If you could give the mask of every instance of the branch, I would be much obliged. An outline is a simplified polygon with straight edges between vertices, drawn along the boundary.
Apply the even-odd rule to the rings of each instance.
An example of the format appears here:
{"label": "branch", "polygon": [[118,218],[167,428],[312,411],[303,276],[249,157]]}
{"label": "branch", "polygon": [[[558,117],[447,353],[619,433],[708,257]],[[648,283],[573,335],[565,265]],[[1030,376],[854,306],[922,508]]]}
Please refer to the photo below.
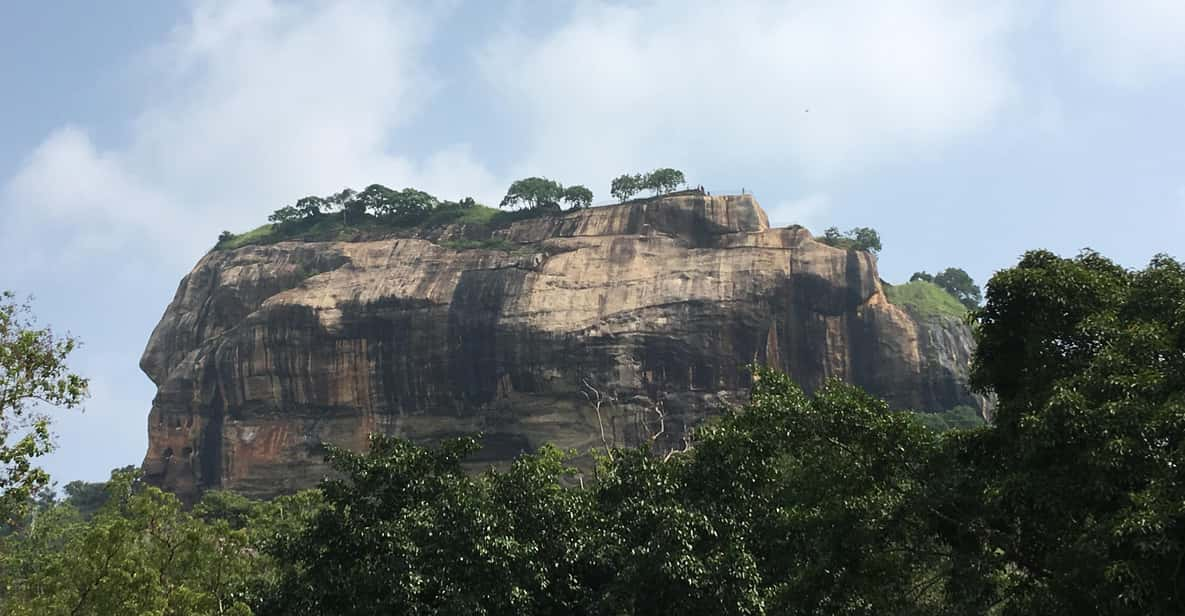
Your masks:
{"label": "branch", "polygon": [[582,379],[584,387],[594,394],[590,396],[588,392],[582,390],[582,394],[586,397],[593,406],[597,417],[601,440],[608,456],[610,460],[614,459],[612,450],[605,435],[604,421],[601,411],[601,407],[605,399],[601,392],[590,384],[587,379]]}

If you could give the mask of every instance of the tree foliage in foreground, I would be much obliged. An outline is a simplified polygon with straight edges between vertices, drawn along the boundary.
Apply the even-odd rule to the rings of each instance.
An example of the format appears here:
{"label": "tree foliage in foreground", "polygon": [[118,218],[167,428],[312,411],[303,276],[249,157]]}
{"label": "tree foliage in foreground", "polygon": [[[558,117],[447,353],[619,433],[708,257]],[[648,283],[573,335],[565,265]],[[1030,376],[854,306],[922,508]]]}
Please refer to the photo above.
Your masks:
{"label": "tree foliage in foreground", "polygon": [[931,481],[937,504],[939,536],[960,549],[950,588],[968,610],[992,607],[1001,614],[1185,614],[1185,382],[1185,270],[1178,261],[1159,255],[1142,271],[1128,271],[1091,251],[1071,260],[1038,250],[1026,254],[1016,267],[997,273],[989,283],[985,306],[976,313],[976,352],[971,374],[974,385],[997,396],[993,429],[956,435],[945,450],[942,465],[949,469]]}
{"label": "tree foliage in foreground", "polygon": [[985,306],[972,314],[978,346],[971,375],[977,390],[997,396],[994,424],[939,433],[852,386],[833,381],[810,395],[776,372],[757,369],[750,402],[696,431],[687,450],[609,449],[591,475],[572,467],[566,454],[550,447],[518,459],[506,470],[467,475],[461,464],[478,445],[470,438],[425,448],[392,437],[374,436],[365,455],[331,447],[328,459],[336,474],[318,489],[260,504],[223,492],[210,492],[192,512],[182,511],[174,498],[118,474],[100,511],[86,523],[69,504],[47,505],[0,541],[0,612],[50,614],[150,613],[161,614],[632,614],[1169,615],[1185,613],[1185,269],[1175,260],[1159,256],[1143,271],[1128,271],[1089,251],[1072,260],[1034,251],[990,281]]}
{"label": "tree foliage in foreground", "polygon": [[[520,458],[508,471],[473,477],[462,472],[461,462],[477,445],[464,438],[428,450],[391,437],[374,436],[367,455],[332,448],[328,461],[343,477],[322,485],[326,506],[307,528],[276,550],[276,559],[296,565],[278,587],[265,614],[468,613],[515,614],[722,614],[795,613],[827,606],[846,611],[866,606],[898,609],[928,569],[926,552],[909,549],[920,517],[907,513],[920,487],[912,478],[937,438],[905,414],[888,412],[884,403],[837,381],[809,397],[779,373],[761,370],[750,406],[701,432],[692,452],[665,460],[644,449],[614,451],[583,489],[564,488],[564,480],[577,473],[554,448]],[[861,549],[835,550],[845,543]]]}
{"label": "tree foliage in foreground", "polygon": [[60,337],[47,328],[37,328],[28,306],[16,302],[13,293],[0,291],[0,524],[11,522],[25,514],[31,498],[50,481],[48,474],[34,465],[37,458],[53,450],[49,416],[40,410],[44,406],[71,408],[80,404],[87,394],[88,380],[70,372],[65,359],[77,347],[77,341],[70,336]]}

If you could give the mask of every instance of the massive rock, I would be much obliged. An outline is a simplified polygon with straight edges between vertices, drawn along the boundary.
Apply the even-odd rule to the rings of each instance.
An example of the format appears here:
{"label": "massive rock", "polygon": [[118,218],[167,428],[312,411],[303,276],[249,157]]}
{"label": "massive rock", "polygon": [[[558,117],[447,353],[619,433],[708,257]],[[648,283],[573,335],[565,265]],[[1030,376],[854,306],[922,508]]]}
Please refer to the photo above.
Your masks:
{"label": "massive rock", "polygon": [[147,345],[140,366],[159,387],[149,417],[149,448],[143,465],[150,480],[191,500],[203,489],[222,488],[266,497],[312,485],[323,475],[322,442],[362,448],[369,433],[379,431],[425,441],[474,432],[484,433],[483,463],[507,460],[546,442],[582,449],[656,438],[659,446],[677,447],[688,428],[746,396],[749,362],[775,365],[810,390],[834,376],[862,386],[898,407],[940,411],[962,404],[983,406],[965,387],[971,345],[969,331],[955,319],[916,318],[885,300],[872,254],[824,246],[802,227],[772,228],[753,197],[684,194],[521,221],[493,233],[513,250],[449,249],[474,230],[459,226],[421,230],[404,237],[352,242],[284,242],[208,253],[184,279]]}

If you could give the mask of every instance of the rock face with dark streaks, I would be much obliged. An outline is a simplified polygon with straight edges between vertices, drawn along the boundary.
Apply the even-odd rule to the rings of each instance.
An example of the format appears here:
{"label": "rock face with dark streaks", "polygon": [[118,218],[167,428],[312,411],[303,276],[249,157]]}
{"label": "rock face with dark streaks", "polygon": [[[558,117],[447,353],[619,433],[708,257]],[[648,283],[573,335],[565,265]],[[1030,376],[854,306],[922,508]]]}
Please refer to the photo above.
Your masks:
{"label": "rock face with dark streaks", "polygon": [[[898,407],[938,411],[962,404],[985,406],[965,389],[972,340],[966,327],[953,318],[917,319],[885,300],[872,255],[825,246],[800,227],[770,229],[765,214],[751,197],[684,194],[521,221],[494,233],[516,247],[512,250],[448,249],[436,241],[465,235],[464,228],[438,228],[407,237],[355,242],[285,242],[208,253],[184,279],[145,349],[140,366],[159,387],[149,418],[149,448],[143,465],[150,480],[192,501],[204,488],[232,489],[251,496],[269,496],[313,485],[323,474],[322,442],[362,448],[369,432],[379,431],[425,441],[481,431],[485,445],[478,464],[504,461],[547,442],[585,450],[609,442],[628,446],[657,433],[660,446],[677,447],[685,430],[729,404],[743,403],[749,383],[745,364],[760,361],[784,370],[809,390],[834,376],[862,386]],[[588,397],[603,396],[600,417]]]}

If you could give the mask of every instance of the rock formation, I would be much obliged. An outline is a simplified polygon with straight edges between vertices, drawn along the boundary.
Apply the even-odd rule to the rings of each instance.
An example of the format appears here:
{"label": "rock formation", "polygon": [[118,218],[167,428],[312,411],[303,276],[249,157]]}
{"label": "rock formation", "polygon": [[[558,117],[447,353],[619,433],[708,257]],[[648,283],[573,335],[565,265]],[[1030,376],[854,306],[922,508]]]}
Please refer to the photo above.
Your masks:
{"label": "rock formation", "polygon": [[326,471],[321,460],[323,441],[361,449],[369,432],[380,431],[425,441],[480,431],[484,436],[481,464],[506,460],[546,442],[580,450],[656,437],[660,446],[677,447],[687,429],[730,404],[744,403],[750,362],[768,363],[785,371],[809,390],[834,376],[862,386],[898,407],[938,411],[960,404],[983,405],[965,389],[971,342],[966,326],[950,318],[916,318],[885,300],[872,254],[824,246],[802,227],[772,228],[753,197],[681,194],[521,221],[495,232],[512,250],[452,249],[448,240],[474,233],[462,225],[418,230],[401,237],[351,242],[283,242],[208,253],[186,276],[147,345],[140,365],[159,388],[149,416],[149,448],[143,465],[150,480],[191,500],[204,488],[232,489],[251,496],[269,496],[313,485]]}

